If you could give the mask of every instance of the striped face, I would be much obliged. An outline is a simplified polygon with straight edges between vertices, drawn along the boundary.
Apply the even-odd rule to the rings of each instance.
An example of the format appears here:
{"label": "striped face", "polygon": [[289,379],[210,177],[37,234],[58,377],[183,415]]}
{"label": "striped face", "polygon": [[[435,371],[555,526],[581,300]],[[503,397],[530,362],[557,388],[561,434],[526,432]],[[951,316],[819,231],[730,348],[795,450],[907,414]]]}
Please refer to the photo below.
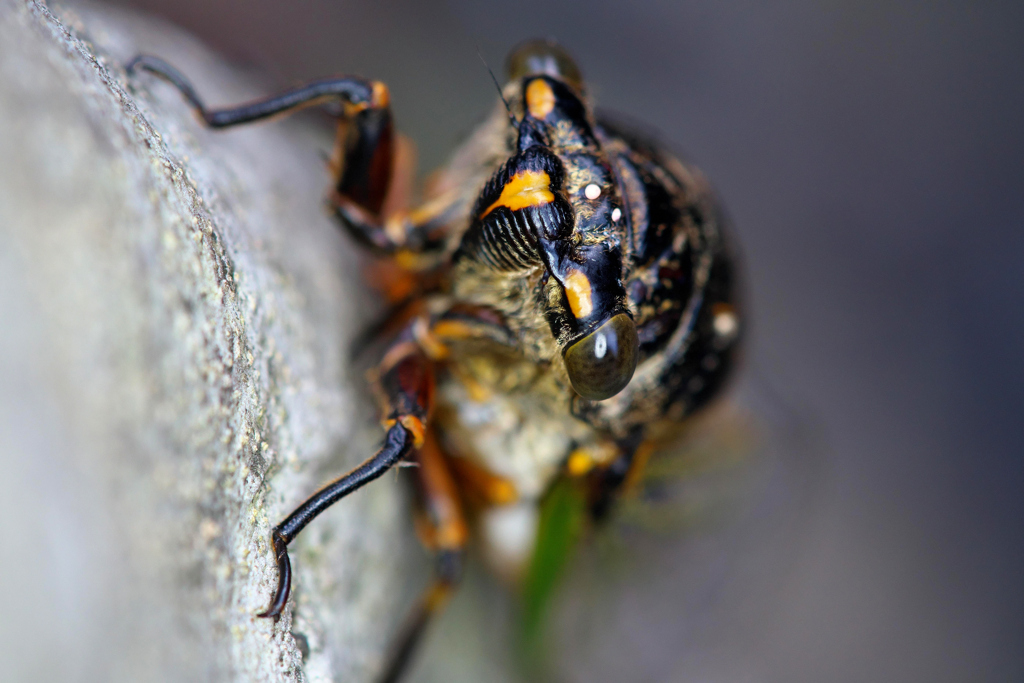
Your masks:
{"label": "striped face", "polygon": [[569,378],[576,392],[589,400],[602,400],[615,395],[627,385],[637,364],[638,334],[626,301],[623,252],[626,231],[623,208],[609,163],[593,131],[592,115],[581,96],[578,70],[557,46],[534,42],[510,58],[510,75],[520,88],[522,115],[515,123],[518,135],[515,151],[486,184],[473,210],[473,223],[463,238],[459,255],[499,271],[524,271],[543,268],[542,285],[535,300],[560,348]]}

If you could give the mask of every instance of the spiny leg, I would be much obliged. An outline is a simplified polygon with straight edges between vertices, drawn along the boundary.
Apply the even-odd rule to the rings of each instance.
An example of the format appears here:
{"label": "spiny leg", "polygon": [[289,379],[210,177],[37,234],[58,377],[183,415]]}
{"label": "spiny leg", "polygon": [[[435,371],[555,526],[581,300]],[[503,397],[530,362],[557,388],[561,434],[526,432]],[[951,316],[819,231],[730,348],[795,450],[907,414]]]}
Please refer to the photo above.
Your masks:
{"label": "spiny leg", "polygon": [[335,149],[330,162],[335,184],[328,203],[336,216],[359,242],[381,253],[392,254],[400,250],[417,253],[442,250],[445,245],[444,234],[447,224],[457,217],[461,204],[454,195],[437,198],[412,211],[401,212],[385,220],[381,214],[394,174],[395,141],[387,87],[382,83],[354,77],[339,77],[314,81],[285,92],[238,106],[219,109],[208,109],[188,79],[164,60],[150,55],[138,55],[124,67],[129,74],[142,70],[150,72],[175,86],[210,128],[220,129],[293,113],[305,108],[339,102],[343,105],[337,132]]}
{"label": "spiny leg", "polygon": [[281,115],[288,115],[305,108],[339,102],[342,106],[336,151],[331,163],[335,178],[335,193],[373,215],[379,213],[384,202],[392,174],[393,130],[388,91],[384,83],[353,77],[338,77],[314,81],[284,92],[234,107],[211,109],[206,106],[188,79],[168,63],[154,56],[139,54],[124,67],[129,74],[142,70],[150,72],[175,86],[189,102],[203,121],[211,128],[226,128]]}
{"label": "spiny leg", "polygon": [[428,434],[423,447],[418,453],[417,488],[417,524],[423,544],[435,554],[435,577],[409,615],[392,646],[387,665],[378,681],[382,683],[396,683],[406,669],[432,617],[438,614],[448,601],[461,579],[464,550],[468,537],[468,531],[456,485],[446,460],[432,434]]}
{"label": "spiny leg", "polygon": [[346,115],[350,116],[368,108],[386,108],[388,104],[387,88],[381,83],[354,77],[339,77],[314,81],[276,95],[256,100],[239,106],[220,109],[208,109],[204,104],[187,78],[172,66],[160,58],[149,55],[138,55],[124,67],[129,74],[141,69],[158,76],[175,86],[196,110],[207,125],[213,128],[224,128],[256,121],[278,115],[289,114],[304,108],[326,104],[333,101],[341,101],[346,107]]}
{"label": "spiny leg", "polygon": [[434,376],[432,363],[413,342],[401,337],[387,354],[379,369],[378,387],[384,403],[386,435],[384,444],[378,453],[347,474],[332,482],[313,495],[272,531],[272,540],[279,571],[278,587],[270,607],[258,616],[277,618],[284,609],[290,594],[291,572],[287,546],[308,523],[338,500],[380,476],[401,460],[423,446],[427,421],[433,401]]}
{"label": "spiny leg", "polygon": [[308,523],[338,500],[376,478],[409,454],[414,445],[414,434],[398,422],[387,431],[384,444],[378,453],[347,474],[332,482],[313,495],[272,531],[272,539],[279,571],[278,587],[270,607],[257,616],[264,617],[278,617],[283,610],[289,597],[291,572],[287,546]]}

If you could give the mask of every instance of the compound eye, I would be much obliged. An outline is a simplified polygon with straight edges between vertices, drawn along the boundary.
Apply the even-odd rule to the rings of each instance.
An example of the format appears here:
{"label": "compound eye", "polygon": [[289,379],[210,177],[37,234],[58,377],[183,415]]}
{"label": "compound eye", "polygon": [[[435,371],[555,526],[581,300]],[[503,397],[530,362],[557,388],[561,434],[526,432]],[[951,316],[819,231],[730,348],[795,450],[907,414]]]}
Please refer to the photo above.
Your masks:
{"label": "compound eye", "polygon": [[639,341],[635,324],[626,314],[622,313],[611,318],[591,333],[568,348],[563,357],[570,381],[575,391],[586,400],[602,400],[612,397],[624,388],[630,381],[637,366]]}
{"label": "compound eye", "polygon": [[510,53],[506,65],[507,73],[510,80],[518,80],[531,75],[545,75],[557,77],[578,90],[582,90],[582,77],[579,68],[566,51],[554,42],[546,40],[533,40],[521,44]]}

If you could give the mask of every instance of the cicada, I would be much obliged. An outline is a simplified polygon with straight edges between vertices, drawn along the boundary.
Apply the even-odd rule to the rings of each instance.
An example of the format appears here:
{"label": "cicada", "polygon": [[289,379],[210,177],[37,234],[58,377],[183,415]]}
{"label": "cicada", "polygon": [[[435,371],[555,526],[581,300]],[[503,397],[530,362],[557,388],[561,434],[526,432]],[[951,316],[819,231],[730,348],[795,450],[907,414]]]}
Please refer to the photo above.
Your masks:
{"label": "cicada", "polygon": [[386,432],[381,450],[353,470],[322,488],[272,530],[272,541],[279,573],[278,588],[262,617],[278,617],[290,599],[291,571],[287,547],[307,524],[331,505],[403,462],[414,463],[417,529],[435,559],[435,577],[395,641],[382,681],[398,680],[429,618],[442,608],[461,578],[471,527],[485,561],[503,578],[542,585],[558,567],[558,548],[585,519],[600,520],[643,471],[651,452],[672,439],[692,415],[719,394],[734,362],[744,323],[737,301],[736,269],[719,204],[705,178],[648,136],[596,114],[578,66],[562,48],[548,41],[533,41],[512,51],[498,107],[436,176],[420,206],[385,210],[389,189],[402,173],[385,84],[354,77],[326,79],[237,107],[210,111],[182,75],[157,57],[138,56],[127,70],[145,69],[176,85],[209,127],[227,128],[317,105],[331,105],[339,119],[328,204],[343,229],[388,264],[375,284],[401,294],[390,319],[376,330],[383,349],[371,375]]}

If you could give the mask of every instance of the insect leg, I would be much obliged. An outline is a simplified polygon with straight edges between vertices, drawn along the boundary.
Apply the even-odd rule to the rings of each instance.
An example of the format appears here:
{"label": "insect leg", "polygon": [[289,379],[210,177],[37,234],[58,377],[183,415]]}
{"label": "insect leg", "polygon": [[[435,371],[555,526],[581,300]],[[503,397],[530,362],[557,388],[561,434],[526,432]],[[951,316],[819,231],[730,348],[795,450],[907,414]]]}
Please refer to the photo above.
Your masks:
{"label": "insect leg", "polygon": [[378,371],[378,387],[383,399],[386,417],[383,422],[387,432],[383,446],[376,454],[347,474],[332,482],[313,495],[272,531],[272,539],[279,571],[278,586],[270,607],[258,616],[276,618],[283,610],[289,597],[291,572],[287,546],[308,523],[338,500],[380,476],[398,462],[423,446],[428,416],[432,405],[434,385],[433,365],[414,342],[401,336],[385,356]]}
{"label": "insect leg", "polygon": [[407,666],[431,618],[440,612],[461,580],[464,549],[469,535],[457,488],[448,464],[433,435],[429,433],[417,457],[418,464],[417,481],[418,505],[417,524],[423,544],[435,554],[435,577],[407,618],[393,645],[387,666],[379,679],[380,683],[393,683],[398,680]]}
{"label": "insect leg", "polygon": [[589,491],[588,500],[591,517],[597,522],[606,518],[614,502],[619,495],[630,488],[638,480],[644,469],[652,449],[651,444],[643,439],[643,429],[638,429],[618,443],[619,454],[604,467],[596,468],[588,474]]}
{"label": "insect leg", "polygon": [[138,55],[125,65],[126,72],[131,74],[139,70],[145,70],[174,85],[189,102],[207,125],[212,128],[224,128],[256,121],[274,116],[290,114],[304,108],[326,104],[333,101],[341,101],[345,106],[345,115],[352,116],[367,109],[385,109],[389,106],[387,88],[381,83],[355,77],[338,77],[314,81],[276,95],[256,100],[239,106],[221,109],[208,109],[199,97],[195,89],[184,75],[162,59],[149,55]]}
{"label": "insect leg", "polygon": [[[440,262],[439,258],[447,246],[447,229],[449,224],[459,216],[463,209],[462,197],[457,194],[446,194],[409,211],[400,211],[393,215],[383,218],[370,211],[339,190],[332,193],[327,202],[334,215],[360,243],[380,253],[391,254],[402,252],[407,256],[425,254],[429,258],[410,260],[410,270],[427,270]],[[413,261],[423,261],[422,265]]]}
{"label": "insect leg", "polygon": [[379,213],[384,202],[392,175],[393,129],[387,88],[383,83],[355,77],[338,77],[314,81],[276,95],[256,100],[239,106],[220,109],[208,109],[188,79],[168,63],[154,56],[139,54],[124,67],[129,74],[139,70],[145,70],[174,85],[210,128],[225,128],[281,115],[287,115],[306,108],[340,101],[342,108],[335,152],[331,164],[335,179],[335,193],[374,216]]}
{"label": "insect leg", "polygon": [[138,55],[124,67],[129,74],[142,70],[150,72],[175,86],[210,128],[225,128],[292,113],[305,108],[340,102],[342,109],[330,166],[334,181],[329,203],[332,211],[355,238],[366,246],[383,253],[393,253],[401,249],[412,252],[430,251],[444,245],[434,234],[457,216],[460,203],[450,196],[439,197],[414,210],[383,219],[381,212],[394,176],[395,142],[387,88],[383,83],[355,77],[339,77],[314,81],[285,92],[238,106],[220,109],[208,109],[193,86],[183,74],[162,59],[148,55]]}

